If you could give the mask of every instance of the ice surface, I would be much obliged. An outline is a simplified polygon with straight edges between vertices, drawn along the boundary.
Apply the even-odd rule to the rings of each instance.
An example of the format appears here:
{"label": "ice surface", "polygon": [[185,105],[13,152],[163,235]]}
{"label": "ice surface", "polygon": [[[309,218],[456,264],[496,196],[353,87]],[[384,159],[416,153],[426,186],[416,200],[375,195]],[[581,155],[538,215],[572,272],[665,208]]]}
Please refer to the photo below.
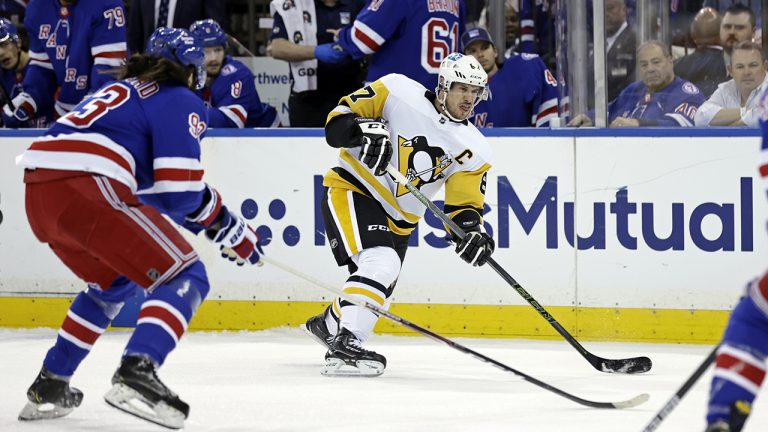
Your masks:
{"label": "ice surface", "polygon": [[[379,378],[332,378],[319,375],[324,353],[321,347],[298,329],[279,329],[261,332],[187,334],[160,371],[160,378],[192,406],[185,431],[427,431],[431,432],[482,431],[547,432],[554,431],[641,431],[644,426],[705,357],[710,346],[613,343],[584,343],[588,350],[600,356],[614,358],[648,355],[655,363],[649,374],[630,376],[597,372],[565,342],[500,339],[455,339],[462,344],[577,396],[600,401],[620,401],[647,391],[652,396],[649,402],[631,410],[599,410],[583,407],[446,346],[421,337],[373,336],[366,346],[387,356],[389,369]],[[83,404],[66,418],[24,424],[15,420],[25,401],[25,391],[37,373],[46,352],[55,339],[54,329],[18,330],[0,329],[0,431],[158,431],[167,430],[127,415],[108,406],[102,399],[130,333],[126,331],[110,331],[103,335],[71,381],[86,394]],[[662,431],[702,432],[711,369],[658,430]],[[768,430],[768,407],[758,402],[744,432]]]}

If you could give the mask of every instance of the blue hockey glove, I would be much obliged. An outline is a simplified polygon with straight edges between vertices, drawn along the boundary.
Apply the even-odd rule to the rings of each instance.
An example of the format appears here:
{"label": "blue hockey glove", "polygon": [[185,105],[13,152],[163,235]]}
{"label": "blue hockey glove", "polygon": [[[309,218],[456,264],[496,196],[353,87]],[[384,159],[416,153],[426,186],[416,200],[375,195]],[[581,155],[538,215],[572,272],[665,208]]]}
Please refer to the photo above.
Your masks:
{"label": "blue hockey glove", "polygon": [[486,233],[477,231],[467,232],[465,237],[457,242],[455,251],[464,261],[474,266],[480,266],[484,265],[495,250],[495,241]]}
{"label": "blue hockey glove", "polygon": [[343,49],[338,43],[329,43],[315,46],[314,53],[316,59],[321,62],[331,64],[335,64],[341,62],[347,57],[347,53]]}
{"label": "blue hockey glove", "polygon": [[31,118],[35,111],[35,107],[34,102],[27,93],[22,92],[12,99],[13,104],[16,108],[12,111],[9,104],[7,104],[2,107],[2,121],[6,127],[18,127]]}
{"label": "blue hockey glove", "polygon": [[229,211],[226,206],[221,206],[221,221],[212,228],[206,229],[205,234],[207,238],[215,244],[219,244],[222,257],[236,262],[238,266],[243,266],[246,262],[260,266],[264,264],[260,260],[260,256],[264,254],[258,236],[255,231],[247,224],[243,218]]}

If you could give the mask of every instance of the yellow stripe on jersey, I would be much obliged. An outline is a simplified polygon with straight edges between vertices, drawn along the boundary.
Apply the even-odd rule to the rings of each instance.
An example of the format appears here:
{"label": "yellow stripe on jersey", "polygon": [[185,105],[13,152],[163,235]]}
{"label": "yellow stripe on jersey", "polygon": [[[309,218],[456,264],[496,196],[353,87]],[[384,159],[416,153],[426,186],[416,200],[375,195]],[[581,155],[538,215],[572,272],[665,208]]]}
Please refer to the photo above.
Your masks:
{"label": "yellow stripe on jersey", "polygon": [[489,164],[485,162],[478,170],[472,171],[459,171],[449,176],[445,184],[445,206],[467,207],[471,207],[479,209],[483,208],[485,198],[484,193],[485,185],[482,184],[485,174],[490,168]]}
{"label": "yellow stripe on jersey", "polygon": [[330,188],[337,188],[351,190],[362,195],[366,196],[370,198],[369,194],[362,190],[352,183],[348,181],[341,176],[335,171],[331,168],[325,175],[323,179],[323,186]]}
{"label": "yellow stripe on jersey", "polygon": [[384,298],[364,288],[352,287],[342,289],[344,293],[352,295],[361,295],[369,298],[377,303],[381,306],[384,306],[385,300]]}
{"label": "yellow stripe on jersey", "polygon": [[[371,187],[392,207],[401,214],[406,221],[410,223],[416,223],[420,220],[420,216],[402,210],[391,191],[376,179],[376,177],[369,171],[353,156],[345,149],[340,149],[340,155],[341,159],[348,163],[363,180],[365,184]],[[478,192],[479,190],[479,182],[478,184]]]}
{"label": "yellow stripe on jersey", "polygon": [[[383,114],[384,105],[389,95],[389,90],[380,79],[369,85],[341,98],[338,104],[348,107],[354,113],[362,117],[368,117],[372,118],[381,117]],[[337,116],[347,114],[349,111],[345,109],[334,109],[328,114],[326,124]]]}
{"label": "yellow stripe on jersey", "polygon": [[360,251],[359,246],[356,241],[354,221],[352,219],[350,209],[351,204],[348,198],[349,191],[345,189],[330,188],[328,192],[331,202],[331,209],[337,220],[338,226],[344,238],[344,241],[349,250],[349,255],[352,256]]}

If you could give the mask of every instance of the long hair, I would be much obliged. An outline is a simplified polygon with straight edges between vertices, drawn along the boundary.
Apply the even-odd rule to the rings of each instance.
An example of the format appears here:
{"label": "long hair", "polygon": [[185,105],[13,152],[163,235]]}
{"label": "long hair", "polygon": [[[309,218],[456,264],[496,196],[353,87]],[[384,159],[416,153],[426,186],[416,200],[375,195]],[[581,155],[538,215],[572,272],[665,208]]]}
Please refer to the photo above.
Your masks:
{"label": "long hair", "polygon": [[135,54],[128,59],[126,64],[112,71],[115,77],[119,79],[131,78],[135,77],[143,81],[154,81],[160,83],[174,81],[185,86],[189,86],[189,79],[194,70],[192,67],[186,68],[178,64],[164,58],[151,57],[145,54]]}

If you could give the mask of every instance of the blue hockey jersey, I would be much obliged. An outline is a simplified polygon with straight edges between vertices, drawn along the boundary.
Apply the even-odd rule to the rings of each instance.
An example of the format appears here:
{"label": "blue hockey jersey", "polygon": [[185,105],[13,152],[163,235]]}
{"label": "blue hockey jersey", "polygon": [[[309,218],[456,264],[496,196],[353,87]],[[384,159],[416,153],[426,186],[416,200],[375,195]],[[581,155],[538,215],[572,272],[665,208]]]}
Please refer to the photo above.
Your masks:
{"label": "blue hockey jersey", "polygon": [[343,28],[339,34],[339,44],[355,59],[374,54],[368,65],[367,81],[372,82],[390,73],[398,73],[415,80],[428,89],[436,88],[440,62],[449,54],[459,50],[460,35],[464,34],[466,9],[463,0],[370,0],[368,5],[357,17],[352,26]]}
{"label": "blue hockey jersey", "polygon": [[[2,85],[7,95],[12,99],[18,95],[22,90],[22,81],[29,66],[28,65],[20,71],[12,70],[8,70],[0,68],[0,85]],[[46,128],[54,119],[52,107],[38,112],[35,117],[23,123],[18,127],[31,128]],[[7,100],[0,100],[0,106],[7,104]]]}
{"label": "blue hockey jersey", "polygon": [[608,123],[610,124],[615,118],[620,117],[639,119],[641,126],[676,126],[691,127],[695,124],[693,118],[699,106],[705,102],[705,98],[695,85],[676,76],[671,83],[662,89],[652,94],[642,81],[636,81],[621,92],[619,96],[608,105]]}
{"label": "blue hockey jersey", "polygon": [[557,82],[552,74],[546,67],[540,57],[534,54],[515,54],[509,58],[489,80],[488,89],[488,99],[480,102],[475,108],[472,120],[476,127],[549,127],[549,120],[558,116],[558,95]]}
{"label": "blue hockey jersey", "polygon": [[58,0],[32,0],[27,7],[24,23],[29,34],[30,46],[30,65],[23,84],[24,92],[29,95],[31,105],[37,111],[54,104],[54,96],[59,88],[54,110],[60,115],[64,115],[83,99],[85,95],[96,90],[112,78],[102,72],[120,65],[127,56],[125,16],[121,0],[80,0],[70,6],[61,6]]}
{"label": "blue hockey jersey", "polygon": [[209,127],[219,128],[268,127],[276,127],[279,123],[276,109],[260,100],[255,84],[255,78],[252,72],[242,63],[227,55],[224,60],[220,73],[203,92],[203,97],[208,107]]}
{"label": "blue hockey jersey", "polygon": [[125,184],[145,202],[167,215],[180,225],[185,224],[185,217],[200,207],[206,185],[203,181],[203,169],[200,162],[200,142],[207,126],[206,111],[203,101],[183,85],[163,84],[128,79],[110,83],[80,103],[68,114],[62,117],[24,152],[17,163],[26,168],[43,168],[89,172],[103,175]]}

